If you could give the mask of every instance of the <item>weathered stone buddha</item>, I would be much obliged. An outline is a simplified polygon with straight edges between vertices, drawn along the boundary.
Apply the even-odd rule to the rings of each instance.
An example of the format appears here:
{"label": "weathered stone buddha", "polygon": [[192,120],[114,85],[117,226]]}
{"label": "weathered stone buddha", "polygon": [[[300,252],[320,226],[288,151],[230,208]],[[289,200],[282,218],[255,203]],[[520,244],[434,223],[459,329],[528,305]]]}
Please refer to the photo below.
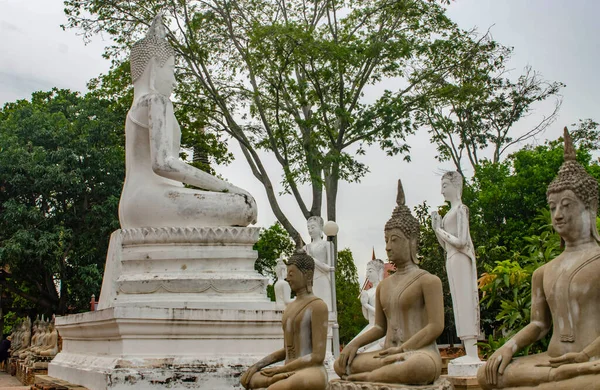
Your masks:
{"label": "weathered stone buddha", "polygon": [[[133,44],[130,58],[132,79],[134,86],[134,100],[127,116],[125,128],[126,138],[126,176],[119,206],[119,220],[122,228],[162,227],[231,226],[245,226],[256,222],[257,210],[255,200],[248,192],[210,174],[187,164],[179,158],[181,132],[170,97],[175,83],[174,72],[175,60],[174,51],[166,39],[166,30],[159,15],[154,20],[145,38]],[[184,183],[198,188],[185,188]]]}
{"label": "weathered stone buddha", "polygon": [[314,295],[322,299],[327,305],[330,312],[332,309],[331,281],[330,273],[331,267],[328,254],[329,250],[329,243],[323,239],[323,230],[324,222],[322,218],[318,216],[312,216],[307,221],[307,226],[309,234],[311,238],[311,242],[304,247],[306,253],[315,259],[315,268],[313,286]]}
{"label": "weathered stone buddha", "polygon": [[25,318],[21,326],[21,331],[19,340],[19,344],[17,349],[13,350],[12,356],[16,357],[18,358],[22,352],[23,352],[30,346],[31,338],[31,323],[29,318]]}
{"label": "weathered stone buddha", "polygon": [[[441,190],[445,200],[450,202],[451,208],[442,219],[435,210],[432,214],[432,227],[440,244],[446,252],[446,267],[452,300],[455,322],[458,336],[463,342],[466,351],[466,355],[452,361],[452,363],[480,363],[476,342],[480,332],[480,316],[475,249],[471,239],[469,225],[469,210],[462,202],[463,176],[457,171],[446,172],[442,177]],[[473,367],[472,376],[477,371],[477,366]]]}
{"label": "weathered stone buddha", "polygon": [[[336,372],[343,380],[376,383],[414,385],[423,385],[432,384],[441,374],[442,363],[435,339],[442,333],[444,326],[444,314],[442,286],[439,278],[419,268],[417,254],[419,235],[419,224],[405,204],[404,192],[399,180],[397,205],[385,227],[385,239],[388,258],[396,267],[396,272],[380,282],[376,289],[375,310],[375,322],[372,328],[348,344],[343,350],[333,366]],[[375,352],[357,353],[360,347],[373,343],[385,336],[384,349]],[[332,381],[330,388],[335,389],[353,388],[339,382]],[[376,388],[361,384],[357,389]]]}
{"label": "weathered stone buddha", "polygon": [[[328,310],[323,300],[315,296],[312,292],[312,280],[315,267],[313,258],[302,251],[291,256],[287,263],[287,280],[292,290],[296,295],[296,299],[287,306],[283,314],[282,323],[284,334],[284,348],[274,352],[250,367],[241,377],[241,384],[246,389],[291,390],[326,390],[328,383],[328,379],[326,371],[323,365],[326,353],[326,347],[328,316]],[[283,361],[285,365],[273,367],[267,366]]]}
{"label": "weathered stone buddha", "polygon": [[54,324],[54,319],[48,325],[48,329],[46,339],[45,337],[44,343],[38,351],[38,355],[42,357],[54,357],[58,352],[58,332]]}
{"label": "weathered stone buddha", "polygon": [[[548,186],[547,197],[552,219],[552,224],[564,244],[564,250],[559,256],[536,270],[532,277],[531,322],[494,353],[478,373],[478,381],[483,389],[534,389],[539,390],[600,389],[600,284],[598,280],[600,273],[600,238],[596,226],[598,199],[598,183],[575,159],[575,152],[569,133],[565,127],[564,139],[565,145],[565,160],[553,182]],[[552,335],[547,352],[512,359],[515,353],[545,336],[552,328]]]}

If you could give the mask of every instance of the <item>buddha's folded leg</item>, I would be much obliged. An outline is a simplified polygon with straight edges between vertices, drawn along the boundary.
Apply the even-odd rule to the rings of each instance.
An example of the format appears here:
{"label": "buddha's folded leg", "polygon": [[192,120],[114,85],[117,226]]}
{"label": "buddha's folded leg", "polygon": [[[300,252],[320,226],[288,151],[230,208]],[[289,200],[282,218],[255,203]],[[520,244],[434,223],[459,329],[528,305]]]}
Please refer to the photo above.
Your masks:
{"label": "buddha's folded leg", "polygon": [[327,374],[323,366],[316,367],[311,367],[294,372],[291,376],[271,384],[268,388],[268,390],[326,390],[328,383],[328,379]]}
{"label": "buddha's folded leg", "polygon": [[354,374],[367,373],[371,372],[383,366],[383,359],[379,358],[380,351],[376,351],[374,352],[364,353],[360,353],[356,355],[350,366],[350,374]]}
{"label": "buddha's folded leg", "polygon": [[385,365],[383,363],[383,359],[372,359],[378,362],[378,367],[369,372],[364,372],[364,374],[353,375],[347,379],[351,380],[390,383],[398,383],[414,385],[421,385],[433,383],[441,374],[441,359],[425,351],[411,351],[405,355],[404,360]]}
{"label": "buddha's folded leg", "polygon": [[555,381],[559,381],[581,376],[586,375],[598,375],[597,379],[600,383],[600,361],[592,361],[588,362],[569,364],[565,364],[551,370],[550,375],[550,380]]}
{"label": "buddha's folded leg", "polygon": [[526,356],[513,359],[509,365],[505,369],[502,375],[498,374],[497,385],[492,385],[487,382],[486,373],[487,364],[482,367],[478,370],[478,382],[483,389],[495,389],[514,388],[531,386],[535,386],[541,383],[545,383],[549,382],[551,369],[549,365],[549,358],[546,352],[541,354]]}

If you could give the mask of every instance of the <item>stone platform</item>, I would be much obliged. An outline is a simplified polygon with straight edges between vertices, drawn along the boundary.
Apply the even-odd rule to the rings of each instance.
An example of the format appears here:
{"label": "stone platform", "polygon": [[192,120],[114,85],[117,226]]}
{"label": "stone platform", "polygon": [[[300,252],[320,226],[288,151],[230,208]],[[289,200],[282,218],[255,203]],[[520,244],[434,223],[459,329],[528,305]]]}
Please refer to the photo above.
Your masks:
{"label": "stone platform", "polygon": [[414,385],[392,384],[378,383],[356,382],[340,380],[333,380],[329,382],[328,390],[454,390],[453,385],[447,380],[443,378],[440,378],[430,385],[421,385],[423,386]]}
{"label": "stone platform", "polygon": [[252,248],[261,229],[252,227],[210,227],[206,228],[159,228],[118,230],[111,235],[98,311],[56,318],[56,326],[63,338],[63,348],[49,366],[49,375],[94,390],[173,389],[195,389],[226,390],[241,389],[238,379],[247,367],[283,346],[282,313],[266,295],[267,279],[253,270],[257,254]]}

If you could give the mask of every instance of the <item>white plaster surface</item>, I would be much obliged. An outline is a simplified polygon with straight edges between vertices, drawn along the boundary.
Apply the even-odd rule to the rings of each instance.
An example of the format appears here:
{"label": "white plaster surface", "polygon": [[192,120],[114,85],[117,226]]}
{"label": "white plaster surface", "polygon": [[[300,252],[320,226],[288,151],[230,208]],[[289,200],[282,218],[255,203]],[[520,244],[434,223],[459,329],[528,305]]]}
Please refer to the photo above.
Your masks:
{"label": "white plaster surface", "polygon": [[448,376],[461,377],[476,377],[478,369],[486,363],[484,362],[471,362],[457,363],[451,360],[448,365]]}
{"label": "white plaster surface", "polygon": [[147,389],[240,389],[239,376],[243,370],[271,352],[282,347],[281,311],[275,310],[275,304],[271,302],[271,309],[252,310],[207,308],[203,309],[162,309],[146,307],[119,307],[56,318],[56,323],[63,339],[63,349],[49,366],[49,375],[96,390]]}

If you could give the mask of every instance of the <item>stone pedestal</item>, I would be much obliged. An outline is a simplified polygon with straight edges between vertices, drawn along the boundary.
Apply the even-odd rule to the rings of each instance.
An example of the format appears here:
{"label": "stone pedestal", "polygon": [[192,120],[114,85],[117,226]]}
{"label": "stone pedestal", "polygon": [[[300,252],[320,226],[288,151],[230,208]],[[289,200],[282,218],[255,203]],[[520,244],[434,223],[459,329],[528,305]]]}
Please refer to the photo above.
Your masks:
{"label": "stone pedestal", "polygon": [[415,385],[391,384],[364,382],[356,382],[340,380],[336,380],[330,381],[328,390],[453,390],[454,388],[452,384],[447,380],[443,378],[440,378],[432,384],[419,386]]}
{"label": "stone pedestal", "polygon": [[451,360],[448,365],[448,376],[459,377],[476,377],[478,369],[486,363],[484,362],[456,362],[456,360]]}
{"label": "stone pedestal", "polygon": [[117,230],[111,237],[99,306],[103,310],[56,318],[56,325],[63,339],[63,349],[49,366],[49,376],[87,387],[91,390],[160,389],[201,389],[222,390],[241,389],[239,378],[244,369],[282,346],[281,312],[266,296],[267,279],[254,271],[255,252],[251,247],[258,238],[259,228],[219,227],[213,228],[174,228]]}

